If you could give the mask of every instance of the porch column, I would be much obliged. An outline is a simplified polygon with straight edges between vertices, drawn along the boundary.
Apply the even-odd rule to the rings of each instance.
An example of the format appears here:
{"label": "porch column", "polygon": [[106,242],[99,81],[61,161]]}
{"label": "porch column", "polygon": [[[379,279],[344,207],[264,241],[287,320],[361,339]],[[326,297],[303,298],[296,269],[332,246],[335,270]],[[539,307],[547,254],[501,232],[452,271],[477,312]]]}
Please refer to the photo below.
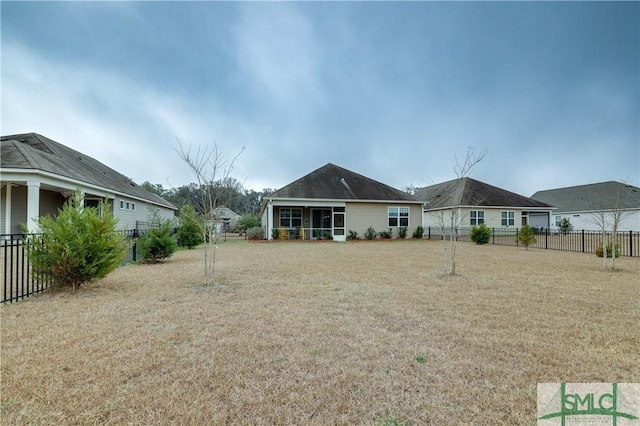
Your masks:
{"label": "porch column", "polygon": [[9,183],[7,183],[5,189],[5,220],[3,233],[7,234],[11,234],[11,209],[12,189],[12,185]]}
{"label": "porch column", "polygon": [[273,219],[273,206],[271,201],[270,200],[268,204],[267,221],[267,232],[268,238],[266,239],[270,240],[272,239]]}
{"label": "porch column", "polygon": [[39,215],[39,204],[40,186],[40,182],[36,181],[27,181],[27,228],[30,233],[37,231],[37,222]]}

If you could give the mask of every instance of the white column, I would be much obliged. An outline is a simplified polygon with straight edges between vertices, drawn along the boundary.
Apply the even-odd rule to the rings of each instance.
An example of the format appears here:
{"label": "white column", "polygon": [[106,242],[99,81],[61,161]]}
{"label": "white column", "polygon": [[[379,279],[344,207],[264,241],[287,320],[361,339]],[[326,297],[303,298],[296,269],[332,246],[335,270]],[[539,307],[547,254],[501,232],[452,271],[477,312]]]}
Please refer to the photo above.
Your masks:
{"label": "white column", "polygon": [[36,181],[27,181],[27,228],[29,233],[37,231],[37,223],[39,215],[39,204],[40,186],[40,182]]}
{"label": "white column", "polygon": [[7,234],[11,234],[11,209],[12,189],[12,185],[9,183],[7,183],[5,189],[5,220],[4,229],[3,233]]}
{"label": "white column", "polygon": [[268,202],[267,224],[267,230],[268,240],[272,239],[273,220],[273,206],[271,201]]}

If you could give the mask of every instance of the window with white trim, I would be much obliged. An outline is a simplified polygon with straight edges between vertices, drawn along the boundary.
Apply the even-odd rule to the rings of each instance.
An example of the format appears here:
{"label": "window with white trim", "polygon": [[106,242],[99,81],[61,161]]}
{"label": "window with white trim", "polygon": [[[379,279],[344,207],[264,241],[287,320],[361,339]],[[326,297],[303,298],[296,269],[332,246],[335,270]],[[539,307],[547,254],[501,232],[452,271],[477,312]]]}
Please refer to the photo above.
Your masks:
{"label": "window with white trim", "polygon": [[302,226],[302,209],[298,208],[281,208],[279,213],[280,225],[282,227],[293,228]]}
{"label": "window with white trim", "polygon": [[485,222],[485,213],[486,212],[482,211],[471,210],[470,213],[470,226],[474,226],[484,224]]}
{"label": "window with white trim", "polygon": [[128,200],[126,203],[126,210],[130,210],[130,203]]}
{"label": "window with white trim", "polygon": [[515,212],[511,211],[502,211],[501,214],[501,226],[506,227],[511,226],[515,226]]}
{"label": "window with white trim", "polygon": [[388,207],[388,227],[409,227],[409,207]]}
{"label": "window with white trim", "polygon": [[124,210],[124,200],[120,200],[119,203],[119,208],[122,210]]}
{"label": "window with white trim", "polygon": [[132,202],[131,205],[131,210],[134,211],[136,210],[136,206],[135,202]]}

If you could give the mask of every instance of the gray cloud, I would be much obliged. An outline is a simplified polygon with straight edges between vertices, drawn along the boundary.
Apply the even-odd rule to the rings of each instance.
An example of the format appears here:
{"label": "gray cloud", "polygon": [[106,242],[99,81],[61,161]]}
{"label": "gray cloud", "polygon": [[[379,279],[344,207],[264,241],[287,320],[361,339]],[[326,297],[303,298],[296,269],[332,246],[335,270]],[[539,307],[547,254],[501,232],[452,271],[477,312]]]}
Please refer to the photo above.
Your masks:
{"label": "gray cloud", "polygon": [[225,157],[233,157],[243,145],[247,148],[236,164],[234,176],[253,189],[282,186],[330,161],[396,187],[427,184],[452,179],[455,156],[462,157],[469,145],[490,150],[487,158],[473,171],[476,178],[528,196],[540,189],[609,180],[627,180],[638,185],[639,154],[639,5],[635,3],[425,3],[128,3],[124,4],[52,3],[40,8],[33,4],[3,3],[2,134],[36,131],[86,153],[137,180],[179,186],[195,180],[175,154],[176,137],[186,144],[205,145],[216,143]]}

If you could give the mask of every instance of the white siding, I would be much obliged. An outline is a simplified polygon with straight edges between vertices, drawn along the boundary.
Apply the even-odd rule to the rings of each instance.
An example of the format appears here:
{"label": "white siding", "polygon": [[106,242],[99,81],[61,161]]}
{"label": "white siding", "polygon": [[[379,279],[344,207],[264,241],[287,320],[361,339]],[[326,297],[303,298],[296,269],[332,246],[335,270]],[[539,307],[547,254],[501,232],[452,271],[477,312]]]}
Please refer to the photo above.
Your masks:
{"label": "white siding", "polygon": [[[599,231],[600,227],[598,226],[599,220],[599,216],[593,213],[582,212],[566,213],[552,214],[551,223],[551,229],[557,229],[556,225],[556,217],[565,218],[569,219],[575,230],[586,230]],[[619,231],[640,231],[640,210],[630,210],[623,214],[623,220],[619,227]],[[611,219],[610,212],[607,216],[607,227],[609,231],[611,228]]]}

